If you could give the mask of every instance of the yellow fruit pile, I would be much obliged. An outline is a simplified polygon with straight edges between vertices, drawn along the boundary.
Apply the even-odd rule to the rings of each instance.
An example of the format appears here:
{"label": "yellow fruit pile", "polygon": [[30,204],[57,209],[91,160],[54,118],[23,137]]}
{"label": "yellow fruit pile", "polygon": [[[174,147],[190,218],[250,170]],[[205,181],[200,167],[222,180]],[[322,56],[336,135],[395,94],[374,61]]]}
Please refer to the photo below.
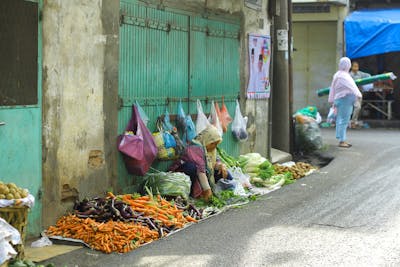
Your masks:
{"label": "yellow fruit pile", "polygon": [[4,183],[0,181],[0,199],[5,199],[9,200],[14,199],[19,199],[24,198],[28,196],[28,191],[29,190],[18,187],[15,183]]}

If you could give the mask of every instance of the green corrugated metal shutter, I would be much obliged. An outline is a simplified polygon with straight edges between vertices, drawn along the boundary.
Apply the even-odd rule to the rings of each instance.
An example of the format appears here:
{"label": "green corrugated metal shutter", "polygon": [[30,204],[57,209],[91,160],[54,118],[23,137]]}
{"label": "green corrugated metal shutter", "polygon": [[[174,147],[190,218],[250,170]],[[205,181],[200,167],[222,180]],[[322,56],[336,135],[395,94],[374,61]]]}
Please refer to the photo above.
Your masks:
{"label": "green corrugated metal shutter", "polygon": [[[118,117],[118,132],[122,133],[131,115],[131,105],[137,100],[151,120],[148,127],[151,131],[155,130],[155,119],[167,109],[172,114],[176,114],[178,100],[182,99],[186,113],[196,114],[195,102],[198,97],[202,101],[204,110],[207,114],[210,109],[210,100],[218,100],[221,104],[221,97],[225,95],[225,102],[232,117],[234,116],[235,100],[239,93],[239,25],[204,19],[156,9],[142,5],[135,1],[126,0],[121,2],[120,54],[119,77],[119,93],[121,100],[121,105]],[[136,181],[126,172],[122,159],[119,158],[118,187],[123,188],[127,191],[133,191],[139,180],[136,176]],[[234,155],[238,155],[238,147],[229,130],[224,137],[223,148]],[[157,163],[153,166],[158,169],[166,169],[168,162]]]}
{"label": "green corrugated metal shutter", "polygon": [[[208,113],[211,107],[211,100],[217,101],[221,104],[222,95],[224,96],[227,107],[232,117],[234,116],[235,102],[239,94],[240,89],[239,70],[239,38],[240,27],[239,25],[196,17],[191,17],[190,34],[190,99],[195,101],[198,97],[202,102],[204,112]],[[239,147],[231,134],[230,129],[224,134],[221,146],[230,154],[236,156],[239,154]],[[196,105],[194,101],[191,101],[191,111],[196,112]]]}
{"label": "green corrugated metal shutter", "polygon": [[[176,102],[171,101],[166,105],[168,99],[188,98],[188,20],[187,16],[159,10],[128,1],[121,1],[121,10],[119,84],[119,94],[122,103],[118,117],[118,132],[122,133],[131,115],[131,107],[134,101],[138,101],[150,119],[148,127],[151,131],[155,130],[155,119],[168,108],[171,114],[176,112]],[[120,157],[119,162],[118,188],[124,188],[128,191],[134,189],[136,184],[126,170]],[[166,169],[167,162],[154,166],[159,169]]]}

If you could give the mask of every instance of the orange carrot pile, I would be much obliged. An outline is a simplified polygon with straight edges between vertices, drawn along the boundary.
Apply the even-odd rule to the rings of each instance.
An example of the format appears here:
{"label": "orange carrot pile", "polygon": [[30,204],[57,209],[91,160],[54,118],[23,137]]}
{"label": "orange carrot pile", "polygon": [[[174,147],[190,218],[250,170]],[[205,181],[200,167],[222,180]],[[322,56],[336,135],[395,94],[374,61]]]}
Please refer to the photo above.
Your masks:
{"label": "orange carrot pile", "polygon": [[145,243],[152,242],[176,229],[182,228],[186,224],[190,222],[198,222],[193,217],[184,215],[184,210],[178,209],[176,205],[169,202],[160,196],[142,196],[136,198],[129,194],[116,196],[109,192],[106,199],[117,199],[121,200],[131,207],[134,212],[137,212],[129,222],[115,221],[111,219],[106,222],[98,222],[93,218],[80,218],[76,215],[69,215],[61,217],[54,226],[50,226],[47,231],[48,236],[59,236],[82,240],[92,248],[107,253],[115,252],[124,253],[132,250]]}
{"label": "orange carrot pile", "polygon": [[106,253],[117,252],[124,253],[132,250],[142,244],[151,242],[154,240],[158,239],[158,232],[151,230],[147,227],[139,224],[114,221],[111,220],[105,223],[101,223],[89,218],[83,219],[79,218],[74,215],[60,217],[55,226],[50,226],[47,231],[48,236],[59,236],[82,240],[92,248]]}
{"label": "orange carrot pile", "polygon": [[148,195],[135,198],[128,194],[117,196],[124,202],[131,206],[132,209],[137,212],[142,212],[146,216],[154,219],[164,225],[168,227],[181,228],[187,223],[192,222],[197,222],[197,220],[190,216],[183,216],[183,210],[178,209],[177,207],[160,196],[154,197]]}

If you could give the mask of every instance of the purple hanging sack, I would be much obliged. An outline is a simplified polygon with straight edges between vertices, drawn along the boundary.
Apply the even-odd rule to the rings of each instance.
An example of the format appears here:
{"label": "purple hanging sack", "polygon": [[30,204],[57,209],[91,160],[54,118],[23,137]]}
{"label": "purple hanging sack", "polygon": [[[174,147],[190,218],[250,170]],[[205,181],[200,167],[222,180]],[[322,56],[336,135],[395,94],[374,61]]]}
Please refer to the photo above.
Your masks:
{"label": "purple hanging sack", "polygon": [[129,174],[144,176],[149,169],[151,165],[156,158],[157,152],[157,148],[153,138],[150,132],[142,120],[139,113],[136,105],[132,105],[132,114],[131,118],[126,127],[125,131],[132,131],[135,135],[129,135],[125,134],[118,136],[118,149],[122,154],[126,168]]}

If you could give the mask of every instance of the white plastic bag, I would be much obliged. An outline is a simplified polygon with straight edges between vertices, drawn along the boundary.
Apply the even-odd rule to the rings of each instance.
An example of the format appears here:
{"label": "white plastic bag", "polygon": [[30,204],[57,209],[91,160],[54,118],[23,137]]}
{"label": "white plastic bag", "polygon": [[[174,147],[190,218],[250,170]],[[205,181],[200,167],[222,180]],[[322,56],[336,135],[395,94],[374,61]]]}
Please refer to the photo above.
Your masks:
{"label": "white plastic bag", "polygon": [[247,117],[243,117],[243,116],[240,109],[239,101],[237,99],[236,102],[235,116],[231,127],[233,136],[239,141],[243,142],[247,140],[248,138],[248,134],[246,129],[247,127]]}
{"label": "white plastic bag", "polygon": [[318,111],[316,117],[316,121],[319,125],[322,121],[322,118],[319,112]]}
{"label": "white plastic bag", "polygon": [[239,167],[232,167],[228,169],[234,179],[240,182],[241,185],[246,188],[252,188],[252,186],[250,182],[250,175],[243,173],[242,169]]}
{"label": "white plastic bag", "polygon": [[7,261],[8,260],[15,257],[17,253],[13,247],[11,246],[10,242],[15,245],[21,243],[21,236],[17,229],[16,229],[12,226],[6,221],[0,217],[0,265]]}
{"label": "white plastic bag", "polygon": [[51,240],[46,236],[44,236],[39,239],[31,243],[31,247],[36,248],[48,246],[51,246],[53,244]]}
{"label": "white plastic bag", "polygon": [[215,104],[213,100],[211,103],[211,107],[210,114],[208,119],[210,123],[216,127],[221,137],[223,134],[223,129],[216,111]]}
{"label": "white plastic bag", "polygon": [[329,123],[334,123],[336,120],[336,113],[337,115],[336,107],[334,107],[332,106],[329,111],[329,112],[327,116],[327,120],[325,120]]}
{"label": "white plastic bag", "polygon": [[202,105],[199,99],[197,99],[197,111],[196,128],[196,133],[198,134],[204,130],[205,129],[210,125],[210,123],[207,118],[203,111]]}

